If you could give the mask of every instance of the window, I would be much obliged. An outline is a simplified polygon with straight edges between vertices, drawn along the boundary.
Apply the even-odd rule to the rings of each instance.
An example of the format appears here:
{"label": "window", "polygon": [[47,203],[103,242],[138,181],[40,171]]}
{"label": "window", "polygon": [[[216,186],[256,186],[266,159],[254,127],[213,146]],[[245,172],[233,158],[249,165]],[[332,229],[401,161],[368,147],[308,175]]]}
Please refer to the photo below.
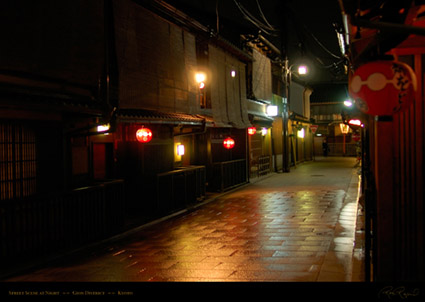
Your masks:
{"label": "window", "polygon": [[25,197],[36,193],[36,153],[35,132],[29,127],[12,123],[0,123],[0,200],[5,200]]}

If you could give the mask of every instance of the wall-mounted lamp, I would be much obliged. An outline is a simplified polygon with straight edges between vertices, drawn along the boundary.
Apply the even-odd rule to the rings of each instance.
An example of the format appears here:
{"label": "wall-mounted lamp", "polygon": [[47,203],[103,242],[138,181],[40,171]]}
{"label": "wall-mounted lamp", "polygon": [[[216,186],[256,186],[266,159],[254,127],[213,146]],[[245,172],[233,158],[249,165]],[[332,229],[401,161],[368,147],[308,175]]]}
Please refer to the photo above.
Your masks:
{"label": "wall-mounted lamp", "polygon": [[106,124],[102,125],[98,125],[97,128],[97,132],[105,132],[109,130],[110,128],[110,124]]}
{"label": "wall-mounted lamp", "polygon": [[301,128],[301,129],[297,131],[297,136],[300,138],[304,138],[305,136],[305,132],[304,128]]}
{"label": "wall-mounted lamp", "polygon": [[178,145],[177,146],[177,155],[182,156],[185,154],[185,149],[184,145],[180,144]]}
{"label": "wall-mounted lamp", "polygon": [[267,105],[267,115],[271,117],[277,116],[278,114],[278,106],[273,105],[269,105],[268,107]]}
{"label": "wall-mounted lamp", "polygon": [[199,89],[201,89],[205,88],[206,74],[202,72],[199,72],[195,74],[195,80],[197,84],[198,82]]}

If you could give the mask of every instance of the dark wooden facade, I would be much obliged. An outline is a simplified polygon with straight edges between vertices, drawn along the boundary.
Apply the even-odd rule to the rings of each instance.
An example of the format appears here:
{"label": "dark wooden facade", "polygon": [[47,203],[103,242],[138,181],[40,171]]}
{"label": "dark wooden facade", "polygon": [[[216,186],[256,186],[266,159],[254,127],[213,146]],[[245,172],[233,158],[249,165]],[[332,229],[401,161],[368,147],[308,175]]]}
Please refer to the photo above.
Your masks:
{"label": "dark wooden facade", "polygon": [[103,123],[109,123],[116,103],[116,68],[110,30],[111,5],[110,1],[69,1],[50,3],[37,3],[30,1],[1,2],[1,25],[2,45],[0,57],[0,242],[1,267],[7,270],[17,264],[24,265],[35,258],[47,257],[59,251],[74,249],[91,242],[102,239],[122,231],[124,210],[122,202],[125,195],[123,181],[113,178],[112,171],[100,176],[93,168],[100,160],[92,155],[100,150],[91,143],[91,137],[97,135],[96,126]]}
{"label": "dark wooden facade", "polygon": [[[366,127],[363,133],[363,146],[362,181],[366,213],[366,254],[368,279],[375,281],[425,281],[425,248],[424,169],[425,136],[424,85],[425,42],[423,29],[425,25],[422,13],[424,6],[417,1],[388,2],[379,9],[373,10],[363,16],[356,15],[353,9],[366,10],[370,4],[344,1],[345,13],[350,16],[351,32],[350,59],[354,68],[364,63],[382,59],[403,61],[414,69],[418,83],[414,103],[404,111],[395,113],[391,116],[363,116]],[[379,15],[382,23],[373,21]]]}

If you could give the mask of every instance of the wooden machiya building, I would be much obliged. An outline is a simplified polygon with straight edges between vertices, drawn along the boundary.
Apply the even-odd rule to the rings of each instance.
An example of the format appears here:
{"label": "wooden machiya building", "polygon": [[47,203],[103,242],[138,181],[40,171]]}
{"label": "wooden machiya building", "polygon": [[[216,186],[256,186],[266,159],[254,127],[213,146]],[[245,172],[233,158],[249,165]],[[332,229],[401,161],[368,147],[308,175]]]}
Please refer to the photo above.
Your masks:
{"label": "wooden machiya building", "polygon": [[[116,1],[115,9],[116,39],[120,90],[116,132],[108,138],[115,143],[115,164],[119,178],[125,179],[128,206],[146,216],[170,214],[204,198],[206,191],[223,191],[248,181],[246,155],[247,134],[245,129],[250,126],[246,105],[246,89],[245,64],[251,59],[249,55],[218,36],[212,36],[208,29],[182,12],[177,12],[162,1]],[[152,130],[152,140],[146,143],[140,143],[135,134],[141,127]],[[229,150],[224,147],[223,141],[230,138],[234,143]]]}
{"label": "wooden machiya building", "polygon": [[9,265],[21,264],[35,257],[43,257],[60,250],[69,249],[109,236],[119,231],[123,223],[123,208],[124,186],[121,180],[101,178],[97,179],[92,167],[94,161],[91,137],[97,135],[97,125],[111,123],[117,104],[117,79],[112,76],[116,69],[111,43],[111,29],[108,25],[112,14],[108,3],[101,1],[69,1],[53,3],[26,1],[0,3],[2,46],[0,52],[0,242],[1,264],[4,269]]}
{"label": "wooden machiya building", "polygon": [[[107,238],[130,227],[129,221],[139,223],[176,212],[204,199],[207,191],[218,192],[248,182],[247,145],[247,129],[250,125],[246,101],[246,65],[253,59],[250,55],[218,36],[212,36],[206,27],[161,1],[63,1],[50,3],[27,1],[15,1],[0,4],[2,45],[0,52],[0,233],[2,265],[25,261]],[[226,149],[223,143],[228,137],[233,140],[232,148]]]}
{"label": "wooden machiya building", "polygon": [[[425,281],[424,176],[424,84],[425,25],[423,1],[382,1],[379,6],[374,6],[377,2],[342,1],[343,7],[343,17],[346,21],[346,33],[348,38],[349,50],[347,54],[351,64],[349,89],[363,113],[362,121],[365,125],[363,130],[362,187],[365,205],[366,223],[366,272],[369,280],[378,281]],[[376,75],[381,77],[390,69],[403,84],[376,87]],[[376,95],[370,97],[371,87],[376,90]],[[385,92],[385,97],[379,96],[379,91]],[[397,87],[398,92],[390,91],[392,87]],[[387,75],[388,83],[391,83],[391,76]],[[366,69],[367,73],[361,73],[361,68]],[[358,95],[362,93],[366,93],[362,98]],[[365,82],[360,83],[358,78]]]}

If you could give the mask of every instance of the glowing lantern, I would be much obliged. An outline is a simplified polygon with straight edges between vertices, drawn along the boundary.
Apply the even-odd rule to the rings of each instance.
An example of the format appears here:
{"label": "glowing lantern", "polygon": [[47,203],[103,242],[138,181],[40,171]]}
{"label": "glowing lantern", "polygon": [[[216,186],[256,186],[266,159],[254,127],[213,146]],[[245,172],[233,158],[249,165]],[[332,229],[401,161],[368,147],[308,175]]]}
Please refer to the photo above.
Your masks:
{"label": "glowing lantern", "polygon": [[184,145],[180,144],[178,145],[177,146],[177,155],[182,156],[185,154],[185,149]]}
{"label": "glowing lantern", "polygon": [[201,89],[201,90],[205,88],[206,74],[202,72],[200,72],[195,74],[195,80],[198,84],[199,85],[199,89]]}
{"label": "glowing lantern", "polygon": [[341,123],[340,122],[340,127],[341,133],[346,134],[349,132],[349,125]]}
{"label": "glowing lantern", "polygon": [[142,127],[143,128],[138,129],[136,133],[136,138],[139,142],[146,143],[150,141],[151,141],[152,137],[152,132],[150,129]]}
{"label": "glowing lantern", "polygon": [[417,83],[416,77],[411,67],[404,63],[391,61],[377,61],[361,65],[351,77],[349,83],[349,91],[351,96],[356,102],[357,107],[364,113],[372,115],[391,115],[398,111],[406,110],[413,101],[416,89]]}
{"label": "glowing lantern", "polygon": [[305,132],[304,128],[301,128],[301,129],[297,131],[297,136],[300,138],[304,138],[305,136]]}
{"label": "glowing lantern", "polygon": [[97,132],[105,132],[109,130],[110,128],[110,124],[107,124],[103,125],[98,125],[97,128]]}
{"label": "glowing lantern", "polygon": [[227,149],[232,149],[234,147],[235,143],[235,141],[231,138],[230,137],[226,138],[223,142],[223,146]]}
{"label": "glowing lantern", "polygon": [[257,131],[255,127],[249,127],[248,130],[248,134],[250,135],[254,135],[256,132]]}

